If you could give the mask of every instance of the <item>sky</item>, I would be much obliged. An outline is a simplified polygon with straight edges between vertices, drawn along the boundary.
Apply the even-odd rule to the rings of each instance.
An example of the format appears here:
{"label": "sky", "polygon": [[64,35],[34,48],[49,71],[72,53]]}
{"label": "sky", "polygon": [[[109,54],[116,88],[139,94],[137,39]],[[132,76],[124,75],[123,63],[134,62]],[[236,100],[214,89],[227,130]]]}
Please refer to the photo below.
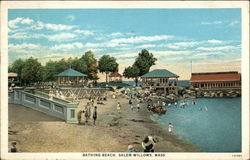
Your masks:
{"label": "sky", "polygon": [[44,66],[50,60],[59,60],[63,58],[76,57],[81,57],[86,51],[91,50],[94,54],[96,58],[100,58],[103,54],[108,54],[116,58],[119,65],[119,72],[123,73],[124,68],[132,65],[139,52],[143,49],[147,49],[151,53],[157,58],[156,65],[152,66],[150,70],[157,69],[166,69],[180,76],[180,79],[190,80],[191,69],[193,73],[200,72],[241,71],[241,9],[10,9],[8,19],[8,50],[9,64],[13,63],[16,59],[20,58],[25,59],[31,57],[37,58]]}

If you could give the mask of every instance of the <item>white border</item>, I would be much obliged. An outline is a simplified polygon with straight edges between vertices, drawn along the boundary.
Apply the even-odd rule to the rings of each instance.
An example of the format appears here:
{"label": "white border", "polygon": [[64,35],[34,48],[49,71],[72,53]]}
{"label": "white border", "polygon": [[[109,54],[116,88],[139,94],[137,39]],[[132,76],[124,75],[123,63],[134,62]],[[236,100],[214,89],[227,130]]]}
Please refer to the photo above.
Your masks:
{"label": "white border", "polygon": [[[1,158],[4,159],[124,159],[126,158],[98,157],[92,157],[88,158],[81,155],[83,154],[78,152],[70,153],[8,153],[7,147],[8,143],[8,106],[8,96],[6,93],[8,89],[7,75],[8,63],[8,55],[7,57],[8,50],[7,46],[8,42],[7,22],[8,18],[8,9],[52,9],[63,8],[67,9],[86,8],[242,8],[242,61],[241,65],[242,75],[242,147],[242,153],[195,153],[177,153],[179,152],[171,153],[167,152],[166,157],[160,158],[152,158],[155,159],[170,159],[168,160],[177,159],[198,159],[202,160],[213,159],[221,160],[238,159],[249,159],[249,2],[247,1],[80,1],[42,1],[1,1],[1,69],[1,102]],[[151,158],[139,158],[131,157],[125,159],[153,159]],[[241,157],[231,157],[234,155],[241,155]],[[117,155],[120,153],[114,153]]]}

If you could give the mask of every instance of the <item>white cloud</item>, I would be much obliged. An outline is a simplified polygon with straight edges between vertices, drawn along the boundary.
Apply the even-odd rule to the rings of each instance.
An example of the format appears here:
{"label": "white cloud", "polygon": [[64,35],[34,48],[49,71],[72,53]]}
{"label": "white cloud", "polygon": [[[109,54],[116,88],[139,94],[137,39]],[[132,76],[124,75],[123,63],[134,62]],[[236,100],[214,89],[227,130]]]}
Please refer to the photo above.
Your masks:
{"label": "white cloud", "polygon": [[39,49],[41,46],[38,44],[24,43],[20,44],[9,44],[8,46],[9,50],[13,50],[28,49]]}
{"label": "white cloud", "polygon": [[74,57],[74,55],[73,54],[63,53],[65,54],[59,53],[52,53],[48,54],[45,56],[41,58],[50,58],[48,59],[54,58],[52,59],[56,58],[58,59],[65,58]]}
{"label": "white cloud", "polygon": [[95,53],[97,53],[103,51],[105,49],[98,49],[92,48],[88,48],[87,47],[86,52],[90,50],[91,51]]}
{"label": "white cloud", "polygon": [[198,47],[197,50],[213,51],[221,50],[223,51],[224,50],[230,50],[238,48],[239,47],[231,46],[222,46],[220,47]]}
{"label": "white cloud", "polygon": [[118,50],[123,51],[126,50],[131,50],[131,48],[129,47],[119,47],[115,49]]}
{"label": "white cloud", "polygon": [[29,18],[21,18],[19,17],[13,20],[10,20],[8,23],[9,27],[12,28],[18,28],[18,24],[24,24],[29,25],[35,22],[33,21],[35,20],[33,20]]}
{"label": "white cloud", "polygon": [[133,35],[133,33],[123,33],[119,32],[115,32],[110,35],[112,36],[126,36]]}
{"label": "white cloud", "polygon": [[75,20],[75,16],[71,15],[69,15],[68,17],[67,15],[67,20],[72,21],[73,21]]}
{"label": "white cloud", "polygon": [[28,33],[14,33],[16,34],[9,35],[8,38],[17,39],[26,39],[31,37],[26,34]]}
{"label": "white cloud", "polygon": [[145,49],[149,48],[153,48],[157,46],[153,44],[144,44],[146,45],[142,45],[135,47],[138,48]]}
{"label": "white cloud", "polygon": [[127,38],[124,38],[114,39],[109,42],[116,43],[138,43],[145,42],[156,41],[167,40],[173,38],[173,36],[161,35],[157,35],[153,36],[139,36]]}
{"label": "white cloud", "polygon": [[85,46],[81,43],[77,42],[73,43],[65,44],[55,45],[52,47],[51,46],[51,50],[65,50],[76,49],[80,49],[84,47]]}
{"label": "white cloud", "polygon": [[222,21],[214,21],[210,22],[201,22],[202,25],[211,25],[222,24]]}
{"label": "white cloud", "polygon": [[50,35],[44,34],[30,34],[23,32],[18,32],[20,33],[10,34],[8,38],[17,39],[34,39],[45,38],[49,40],[50,41],[56,41],[58,42],[69,41],[73,40],[77,38],[77,35],[76,34],[68,33],[51,34]]}
{"label": "white cloud", "polygon": [[174,43],[166,44],[159,45],[159,46],[166,47],[173,49],[178,49],[182,48],[193,47],[201,43],[199,42],[191,41],[193,42],[178,42]]}
{"label": "white cloud", "polygon": [[58,41],[59,42],[64,41],[68,41],[73,39],[77,37],[77,35],[69,33],[59,33],[61,34],[49,35],[45,35],[46,38],[48,38],[48,40],[53,41]]}
{"label": "white cloud", "polygon": [[212,39],[214,40],[208,40],[209,43],[215,44],[219,44],[224,43],[224,41],[216,40]]}
{"label": "white cloud", "polygon": [[234,25],[239,24],[239,21],[235,20],[232,20],[229,24],[229,26],[236,26]]}
{"label": "white cloud", "polygon": [[95,33],[93,31],[85,30],[80,30],[78,29],[73,32],[85,35],[93,35]]}
{"label": "white cloud", "polygon": [[69,30],[75,28],[76,28],[76,26],[68,25],[58,24],[44,23],[40,21],[36,21],[32,19],[28,18],[21,18],[19,17],[15,19],[9,21],[8,24],[11,29],[24,28],[23,26],[20,26],[20,24],[24,24],[29,26],[26,26],[26,29],[30,29],[37,30],[45,29],[54,31],[58,31]]}

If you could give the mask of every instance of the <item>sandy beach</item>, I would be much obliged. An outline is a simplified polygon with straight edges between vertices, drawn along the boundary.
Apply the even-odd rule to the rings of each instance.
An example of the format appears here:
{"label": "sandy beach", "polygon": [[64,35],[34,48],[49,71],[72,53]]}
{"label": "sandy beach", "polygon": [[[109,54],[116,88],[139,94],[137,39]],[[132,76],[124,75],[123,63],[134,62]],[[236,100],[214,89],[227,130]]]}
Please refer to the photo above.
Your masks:
{"label": "sandy beach", "polygon": [[[150,118],[150,113],[143,104],[138,112],[135,108],[132,112],[128,104],[128,100],[124,98],[113,99],[109,97],[106,105],[98,105],[98,115],[95,127],[93,124],[93,117],[86,125],[84,121],[84,115],[82,115],[82,124],[68,124],[61,120],[27,108],[19,105],[9,104],[9,141],[17,141],[17,146],[20,152],[122,152],[126,151],[129,144],[135,144],[135,151],[142,152],[143,150],[141,143],[145,136],[151,135],[159,140],[155,147],[155,152],[196,152],[201,150],[193,145],[181,139],[174,134],[169,134],[167,131],[167,125],[165,129]],[[116,102],[120,102],[122,106],[121,113],[116,112]],[[89,101],[86,99],[79,104],[78,109],[82,109],[84,105]]]}

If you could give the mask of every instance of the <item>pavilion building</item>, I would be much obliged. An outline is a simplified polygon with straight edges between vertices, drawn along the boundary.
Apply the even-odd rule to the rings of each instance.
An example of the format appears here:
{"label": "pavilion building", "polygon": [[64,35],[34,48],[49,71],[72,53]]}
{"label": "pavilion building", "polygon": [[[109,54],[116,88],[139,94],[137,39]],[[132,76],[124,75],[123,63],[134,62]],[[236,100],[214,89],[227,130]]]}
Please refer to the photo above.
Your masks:
{"label": "pavilion building", "polygon": [[112,73],[109,75],[109,81],[112,82],[122,82],[122,75],[120,73],[116,72]]}
{"label": "pavilion building", "polygon": [[232,71],[228,72],[219,72],[201,73],[192,73],[191,79],[191,83],[194,88],[198,88],[202,90],[218,90],[237,89],[241,89],[241,74],[235,71]]}
{"label": "pavilion building", "polygon": [[71,69],[68,69],[62,72],[57,75],[58,79],[57,78],[58,85],[63,86],[83,86],[86,79],[87,75],[70,68]]}
{"label": "pavilion building", "polygon": [[9,72],[8,75],[8,84],[9,88],[11,85],[12,87],[20,84],[19,77],[18,79],[18,74],[17,73]]}
{"label": "pavilion building", "polygon": [[[155,70],[154,70],[145,74],[146,75],[141,76],[143,83],[142,87],[147,88],[151,88],[157,90],[161,90],[164,92],[162,93],[168,94],[173,93],[177,94],[178,90],[176,81],[177,83],[179,76],[165,69],[157,69]],[[170,82],[170,80],[175,80],[175,82]]]}

